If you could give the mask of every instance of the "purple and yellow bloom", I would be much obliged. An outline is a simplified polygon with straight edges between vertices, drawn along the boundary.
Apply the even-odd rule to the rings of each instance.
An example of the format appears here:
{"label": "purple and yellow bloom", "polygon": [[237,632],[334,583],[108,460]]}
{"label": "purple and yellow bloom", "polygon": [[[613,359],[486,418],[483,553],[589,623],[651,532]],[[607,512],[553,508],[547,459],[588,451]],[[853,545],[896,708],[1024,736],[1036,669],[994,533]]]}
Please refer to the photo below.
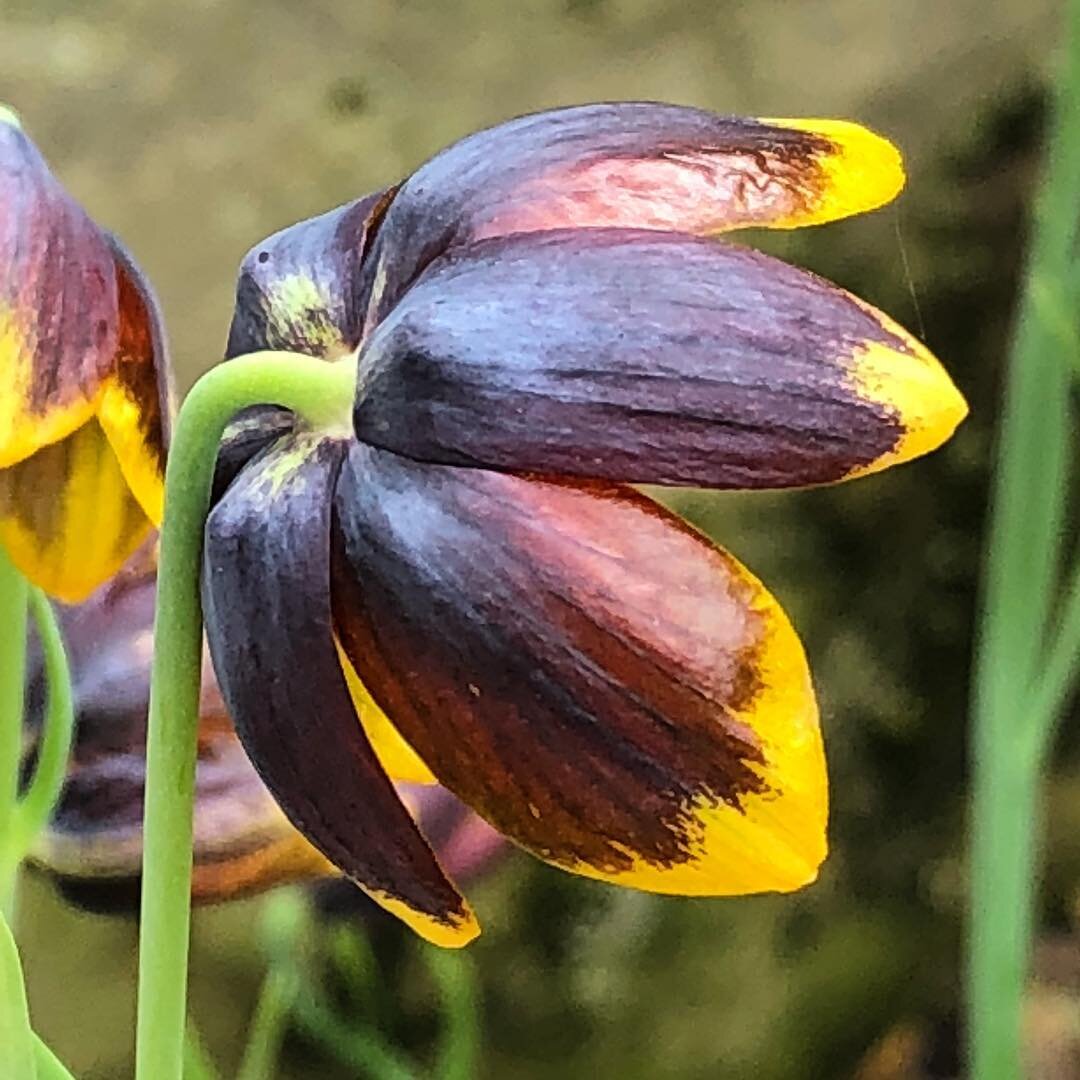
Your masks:
{"label": "purple and yellow bloom", "polygon": [[115,238],[98,227],[58,182],[12,112],[0,105],[0,542],[20,571],[51,594],[69,602],[80,600],[118,571],[161,518],[163,471],[170,402],[168,366],[161,321],[154,295],[137,267]]}
{"label": "purple and yellow bloom", "polygon": [[629,484],[693,485],[723,489],[806,487],[868,474],[936,448],[966,415],[965,402],[933,355],[886,316],[825,280],[715,236],[737,228],[809,226],[878,207],[899,193],[904,177],[898,152],[884,139],[850,122],[733,119],[669,105],[626,103],[568,108],[518,119],[459,141],[397,185],[280,232],[252,250],[241,269],[228,355],[282,348],[356,366],[356,399],[335,424],[316,430],[282,409],[254,409],[239,420],[221,449],[215,505],[206,525],[203,588],[209,646],[225,701],[247,752],[290,820],[330,861],[430,941],[460,946],[479,933],[475,917],[403,807],[391,779],[437,780],[509,838],[557,867],[661,894],[724,895],[793,890],[813,880],[826,853],[827,779],[817,709],[803,648],[781,607],[739,561]]}
{"label": "purple and yellow bloom", "polygon": [[[140,886],[143,850],[142,812],[146,771],[146,735],[149,698],[156,571],[153,546],[149,545],[84,603],[60,610],[72,670],[77,736],[64,787],[48,827],[41,834],[31,855],[32,862],[49,873],[78,904],[96,909],[135,911]],[[200,702],[194,826],[193,902],[214,903],[249,895],[282,883],[337,876],[337,870],[293,828],[257,775],[236,736],[208,662]],[[403,787],[402,795],[448,865],[467,880],[491,866],[503,843],[497,834],[441,787]],[[44,687],[39,656],[31,667],[28,753],[33,754]]]}

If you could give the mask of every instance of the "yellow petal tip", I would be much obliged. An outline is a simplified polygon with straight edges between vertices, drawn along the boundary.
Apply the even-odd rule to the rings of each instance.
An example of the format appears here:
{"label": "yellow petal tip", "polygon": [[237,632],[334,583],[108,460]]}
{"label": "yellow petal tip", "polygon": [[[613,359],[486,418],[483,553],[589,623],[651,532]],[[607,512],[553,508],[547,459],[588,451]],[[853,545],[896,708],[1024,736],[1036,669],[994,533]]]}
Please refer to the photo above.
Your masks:
{"label": "yellow petal tip", "polygon": [[893,447],[871,462],[852,471],[850,478],[870,474],[932,452],[947,441],[968,414],[967,402],[942,365],[926,348],[912,338],[904,335],[909,344],[908,351],[897,351],[880,342],[869,342],[858,351],[852,360],[851,383],[861,398],[885,410],[897,423],[900,433]]}
{"label": "yellow petal tip", "polygon": [[22,125],[21,120],[17,112],[12,108],[0,102],[0,124],[6,124],[18,130],[22,130]]}
{"label": "yellow petal tip", "polygon": [[770,126],[806,132],[822,141],[822,148],[814,153],[820,176],[816,189],[810,193],[811,205],[788,221],[770,221],[771,227],[785,228],[824,223],[876,209],[892,201],[903,189],[906,179],[901,152],[891,141],[860,124],[845,119],[761,119]]}
{"label": "yellow petal tip", "polygon": [[401,900],[379,891],[361,886],[368,895],[385,910],[399,919],[426,941],[439,947],[455,949],[464,947],[477,938],[482,930],[470,907],[466,903],[461,916],[452,916],[447,919],[437,919],[417,910]]}

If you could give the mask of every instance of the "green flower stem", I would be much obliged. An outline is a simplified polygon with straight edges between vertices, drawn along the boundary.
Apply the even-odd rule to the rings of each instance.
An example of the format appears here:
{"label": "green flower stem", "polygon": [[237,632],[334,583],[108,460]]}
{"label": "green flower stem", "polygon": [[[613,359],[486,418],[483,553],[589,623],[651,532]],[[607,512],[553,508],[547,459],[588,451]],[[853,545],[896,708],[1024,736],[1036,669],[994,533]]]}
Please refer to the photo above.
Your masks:
{"label": "green flower stem", "polygon": [[36,1034],[31,1033],[36,1069],[37,1080],[73,1080],[72,1075],[55,1054]]}
{"label": "green flower stem", "polygon": [[20,960],[15,942],[6,920],[0,917],[0,1077],[36,1077],[34,1038],[31,1028]]}
{"label": "green flower stem", "polygon": [[212,1059],[202,1040],[196,1027],[189,1020],[186,1030],[184,1061],[184,1080],[219,1080],[219,1076]]}
{"label": "green flower stem", "polygon": [[387,1046],[376,1032],[346,1024],[334,1014],[330,1005],[316,997],[311,987],[298,994],[294,1003],[292,1016],[298,1027],[337,1059],[344,1066],[374,1080],[416,1080],[417,1074],[391,1047]]}
{"label": "green flower stem", "polygon": [[[1062,655],[1077,637],[1075,587],[1061,612],[1062,626],[1054,633],[1068,471],[1071,464],[1070,363],[1066,343],[1075,340],[1076,294],[1066,306],[1054,301],[1064,283],[1075,280],[1074,255],[1078,230],[1076,192],[1080,190],[1080,0],[1070,0],[1067,10],[1066,54],[1051,126],[1047,168],[1036,206],[1028,277],[1006,379],[974,685],[971,904],[969,932],[969,1075],[978,1080],[1012,1080],[1023,1075],[1022,1010],[1033,939],[1040,782],[1048,742],[1072,672],[1072,657]],[[1061,327],[1063,309],[1074,322],[1072,330]]]}
{"label": "green flower stem", "polygon": [[218,444],[226,425],[241,409],[258,404],[278,405],[294,411],[302,420],[318,426],[347,424],[354,391],[355,366],[347,361],[332,364],[296,354],[267,352],[241,357],[210,370],[192,389],[178,415],[167,468],[154,635],[155,647],[148,730],[136,1065],[137,1080],[182,1080],[192,860],[192,819],[202,642],[202,616],[199,581],[203,535]]}
{"label": "green flower stem", "polygon": [[1032,687],[1032,707],[1035,715],[1049,718],[1049,722],[1042,730],[1041,753],[1046,753],[1055,730],[1057,721],[1075,683],[1077,673],[1080,668],[1080,559],[1076,560],[1061,608],[1057,631],[1047,651],[1045,662]]}
{"label": "green flower stem", "polygon": [[421,948],[430,974],[439,989],[443,1004],[443,1028],[437,1073],[440,1080],[469,1080],[477,1075],[480,1049],[480,1018],[476,972],[472,958],[464,953],[438,949],[425,943]]}
{"label": "green flower stem", "polygon": [[242,1061],[237,1074],[237,1080],[273,1080],[274,1075],[292,1004],[297,992],[298,978],[291,964],[273,964],[265,977],[261,988]]}
{"label": "green flower stem", "polygon": [[19,859],[16,851],[15,822],[22,748],[28,584],[11,562],[4,548],[0,544],[0,913],[10,921],[13,912],[15,880]]}
{"label": "green flower stem", "polygon": [[64,781],[74,733],[74,709],[69,666],[60,629],[52,606],[41,589],[30,588],[29,604],[38,632],[43,654],[48,697],[35,771],[26,793],[17,807],[14,831],[20,859],[26,853],[39,831],[45,826],[59,797]]}

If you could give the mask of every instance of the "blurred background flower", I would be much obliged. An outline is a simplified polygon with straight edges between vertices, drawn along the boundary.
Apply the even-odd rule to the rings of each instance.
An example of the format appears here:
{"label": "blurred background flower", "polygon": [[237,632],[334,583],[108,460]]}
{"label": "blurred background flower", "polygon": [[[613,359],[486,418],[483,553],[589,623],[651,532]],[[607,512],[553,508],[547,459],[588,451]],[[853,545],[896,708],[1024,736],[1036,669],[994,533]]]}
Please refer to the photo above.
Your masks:
{"label": "blurred background flower", "polygon": [[[110,581],[80,605],[60,609],[71,666],[77,729],[68,776],[53,819],[30,855],[32,863],[50,874],[68,899],[87,910],[136,914],[142,853],[142,809],[156,577],[155,544],[152,540]],[[201,696],[196,786],[193,900],[201,904],[237,899],[285,882],[337,877],[337,871],[292,828],[257,775],[237,739],[208,661]],[[451,864],[469,878],[492,864],[506,847],[499,835],[440,786],[403,784],[401,797],[422,825],[448,870]],[[31,658],[28,693],[27,762],[31,760],[45,690],[39,656]],[[342,881],[336,906],[362,912],[367,908],[356,888]]]}
{"label": "blurred background flower", "polygon": [[0,524],[0,541],[18,570],[47,592],[68,601],[80,601],[124,564],[160,519],[165,456],[171,405],[171,378],[157,300],[147,281],[116,238],[98,227],[55,177],[14,112],[0,105]]}
{"label": "blurred background flower", "polygon": [[[672,501],[765,577],[800,629],[815,674],[834,781],[830,859],[817,886],[794,897],[717,901],[655,899],[576,880],[522,858],[471,888],[473,902],[492,914],[471,953],[479,972],[484,1030],[481,1077],[757,1078],[954,1077],[964,871],[965,723],[975,585],[998,374],[1007,343],[1059,8],[1048,0],[936,4],[929,0],[665,3],[655,0],[532,0],[516,5],[314,1],[304,5],[238,0],[179,8],[146,0],[105,0],[87,9],[56,0],[11,0],[0,19],[3,96],[17,105],[58,176],[98,220],[125,237],[161,292],[184,386],[223,354],[236,267],[245,250],[271,231],[401,177],[454,138],[517,113],[578,101],[633,97],[683,102],[733,114],[849,116],[885,132],[904,150],[910,185],[894,209],[824,228],[753,239],[755,244],[818,272],[893,314],[944,360],[973,408],[957,437],[930,461],[824,492],[745,496],[679,493]],[[131,924],[77,912],[38,876],[24,884],[22,939],[35,1018],[62,1057],[94,1080],[128,1076],[134,956]],[[1051,776],[1034,1013],[1047,1078],[1077,1074],[1069,1033],[1080,989],[1075,932],[1080,914],[1080,740],[1066,721]],[[253,900],[200,909],[193,938],[195,1020],[223,1066],[235,1061],[262,971]],[[401,1046],[422,1046],[431,1033],[431,993],[399,938],[387,937],[395,1012],[389,1031]],[[282,1078],[355,1076],[287,1050]]]}

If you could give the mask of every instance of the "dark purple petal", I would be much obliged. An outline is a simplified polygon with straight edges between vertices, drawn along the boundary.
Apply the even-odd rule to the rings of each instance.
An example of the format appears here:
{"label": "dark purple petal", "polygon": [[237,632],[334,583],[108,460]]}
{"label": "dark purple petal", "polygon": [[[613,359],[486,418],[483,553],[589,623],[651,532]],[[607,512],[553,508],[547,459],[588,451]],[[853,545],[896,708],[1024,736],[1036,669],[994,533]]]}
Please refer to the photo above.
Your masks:
{"label": "dark purple petal", "polygon": [[738,488],[786,487],[831,482],[901,457],[918,435],[943,439],[958,422],[956,391],[933,357],[888,319],[822,279],[754,251],[684,235],[630,230],[564,230],[492,239],[456,251],[432,264],[369,339],[361,354],[354,426],[360,440],[424,461],[644,482]]}
{"label": "dark purple petal", "polygon": [[393,190],[372,194],[319,216],[284,229],[256,245],[243,260],[237,286],[236,303],[226,349],[226,358],[262,350],[288,350],[316,356],[332,357],[350,352],[358,344],[367,299],[360,292],[360,264]]}
{"label": "dark purple petal", "polygon": [[366,333],[390,310],[424,266],[447,249],[487,237],[568,227],[644,228],[704,234],[753,225],[785,228],[826,221],[881,206],[900,191],[904,177],[899,155],[890,143],[858,125],[841,121],[750,119],[718,115],[698,109],[650,102],[618,102],[575,106],[518,118],[462,139],[427,162],[405,181],[390,207],[363,274],[373,294]]}
{"label": "dark purple petal", "polygon": [[312,844],[381,903],[430,939],[461,945],[477,932],[470,910],[444,875],[378,762],[354,710],[334,646],[329,593],[329,542],[330,502],[343,451],[340,443],[295,435],[282,441],[244,469],[212,512],[207,522],[203,585],[208,640],[220,686],[238,734],[258,772],[293,824]]}

